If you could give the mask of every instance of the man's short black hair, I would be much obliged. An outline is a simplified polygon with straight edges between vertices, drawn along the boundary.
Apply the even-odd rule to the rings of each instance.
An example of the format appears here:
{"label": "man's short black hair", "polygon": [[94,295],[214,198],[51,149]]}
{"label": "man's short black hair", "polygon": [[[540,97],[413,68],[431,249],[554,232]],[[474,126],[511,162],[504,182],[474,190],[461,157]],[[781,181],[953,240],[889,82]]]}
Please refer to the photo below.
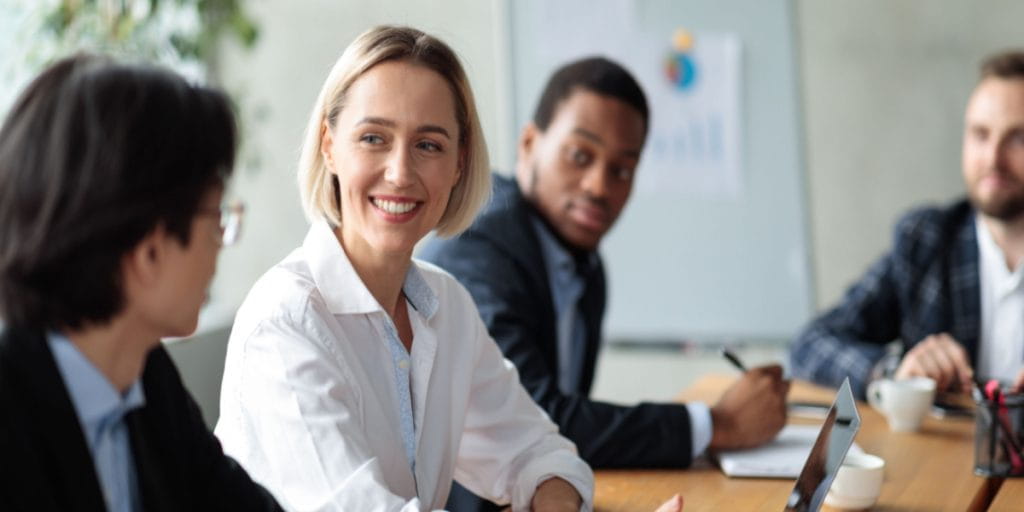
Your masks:
{"label": "man's short black hair", "polygon": [[160,68],[120,64],[103,57],[78,55],[56,62],[36,77],[14,104],[0,130],[0,316],[8,325],[44,329],[79,328],[87,324],[104,324],[124,308],[121,272],[123,257],[159,225],[188,246],[191,225],[204,195],[224,185],[233,170],[237,132],[228,98],[218,91],[190,84],[172,72]]}
{"label": "man's short black hair", "polygon": [[635,108],[643,116],[645,133],[649,125],[649,112],[646,97],[641,87],[631,74],[619,64],[603,57],[591,57],[568,63],[555,71],[549,80],[543,92],[533,117],[533,122],[541,131],[545,131],[553,118],[560,103],[567,98],[578,88],[618,99]]}

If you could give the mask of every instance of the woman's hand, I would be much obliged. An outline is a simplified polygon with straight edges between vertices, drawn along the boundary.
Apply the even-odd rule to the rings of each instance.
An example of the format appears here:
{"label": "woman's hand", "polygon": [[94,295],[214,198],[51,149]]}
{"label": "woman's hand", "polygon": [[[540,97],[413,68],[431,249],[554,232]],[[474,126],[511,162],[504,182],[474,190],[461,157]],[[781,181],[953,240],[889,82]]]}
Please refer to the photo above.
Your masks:
{"label": "woman's hand", "polygon": [[680,512],[683,510],[684,500],[678,493],[671,498],[659,507],[655,512]]}
{"label": "woman's hand", "polygon": [[582,498],[573,486],[561,478],[552,478],[543,482],[538,486],[532,499],[531,508],[534,512],[578,512],[582,505]]}

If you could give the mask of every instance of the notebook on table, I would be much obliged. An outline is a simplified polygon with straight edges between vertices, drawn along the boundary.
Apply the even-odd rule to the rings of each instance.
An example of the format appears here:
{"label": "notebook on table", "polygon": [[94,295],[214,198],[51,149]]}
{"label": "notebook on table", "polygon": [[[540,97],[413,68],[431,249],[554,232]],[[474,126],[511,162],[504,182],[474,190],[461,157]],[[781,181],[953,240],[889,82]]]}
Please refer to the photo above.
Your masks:
{"label": "notebook on table", "polygon": [[[747,478],[770,478],[793,479],[798,477],[821,430],[820,425],[787,425],[772,442],[755,449],[720,453],[718,457],[720,467],[723,473],[730,477]],[[857,444],[853,443],[850,448],[851,452],[863,451]]]}

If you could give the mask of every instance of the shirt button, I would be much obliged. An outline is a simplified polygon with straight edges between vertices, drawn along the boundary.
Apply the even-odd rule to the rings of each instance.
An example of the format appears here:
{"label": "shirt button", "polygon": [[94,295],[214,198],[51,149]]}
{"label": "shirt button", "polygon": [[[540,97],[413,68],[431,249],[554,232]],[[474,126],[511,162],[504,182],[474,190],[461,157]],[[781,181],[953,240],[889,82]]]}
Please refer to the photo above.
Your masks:
{"label": "shirt button", "polygon": [[403,369],[404,370],[408,369],[410,365],[410,363],[408,359],[401,359],[399,363],[399,368]]}

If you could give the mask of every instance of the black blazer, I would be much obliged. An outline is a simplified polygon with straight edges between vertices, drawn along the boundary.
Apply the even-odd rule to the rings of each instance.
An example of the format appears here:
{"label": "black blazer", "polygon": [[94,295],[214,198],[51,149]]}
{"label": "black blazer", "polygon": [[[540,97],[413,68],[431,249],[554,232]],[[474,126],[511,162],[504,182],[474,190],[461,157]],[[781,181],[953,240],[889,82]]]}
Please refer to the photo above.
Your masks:
{"label": "black blazer", "polygon": [[[7,328],[0,336],[0,509],[19,511],[101,511],[106,507],[93,461],[74,408],[43,333]],[[142,378],[146,404],[126,416],[139,485],[142,508],[147,511],[216,510],[281,510],[269,493],[253,481],[237,463],[223,454],[219,443],[203,422],[199,409],[184,387],[179,375],[166,351],[159,346],[149,354]]]}
{"label": "black blazer", "polygon": [[[620,406],[589,399],[600,341],[605,302],[605,277],[601,266],[587,282],[581,306],[587,331],[586,350],[572,359],[582,367],[580,384],[575,393],[565,394],[559,390],[556,321],[549,281],[540,245],[530,219],[537,212],[523,199],[516,182],[494,174],[494,194],[492,200],[467,231],[451,240],[433,239],[424,246],[417,256],[436,264],[454,275],[470,292],[490,333],[508,359],[516,365],[523,386],[559,426],[561,433],[575,443],[581,456],[593,467],[687,467],[692,459],[690,424],[687,408],[680,404],[641,404],[633,406]],[[462,491],[453,488],[453,497]],[[473,507],[453,507],[455,511]]]}

